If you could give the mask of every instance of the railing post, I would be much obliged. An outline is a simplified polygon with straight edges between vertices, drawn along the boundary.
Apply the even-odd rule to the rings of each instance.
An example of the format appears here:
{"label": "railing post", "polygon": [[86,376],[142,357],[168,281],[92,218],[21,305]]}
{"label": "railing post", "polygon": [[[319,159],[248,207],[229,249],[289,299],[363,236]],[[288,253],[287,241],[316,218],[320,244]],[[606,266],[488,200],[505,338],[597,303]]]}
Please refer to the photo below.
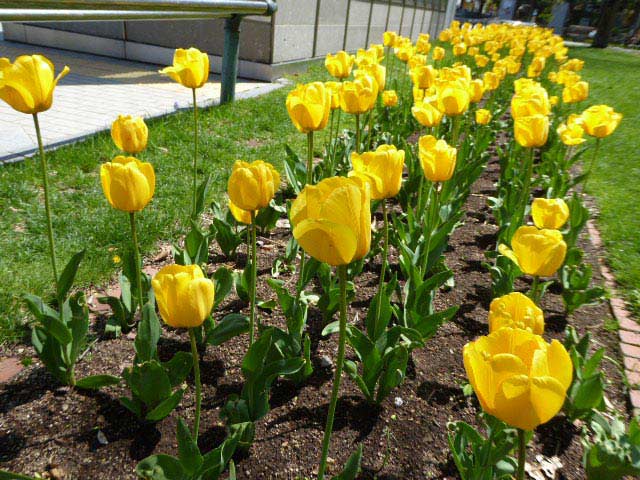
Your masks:
{"label": "railing post", "polygon": [[225,20],[225,31],[221,77],[221,95],[220,104],[230,103],[234,101],[238,67],[239,44],[240,24],[243,17],[239,15],[234,15]]}

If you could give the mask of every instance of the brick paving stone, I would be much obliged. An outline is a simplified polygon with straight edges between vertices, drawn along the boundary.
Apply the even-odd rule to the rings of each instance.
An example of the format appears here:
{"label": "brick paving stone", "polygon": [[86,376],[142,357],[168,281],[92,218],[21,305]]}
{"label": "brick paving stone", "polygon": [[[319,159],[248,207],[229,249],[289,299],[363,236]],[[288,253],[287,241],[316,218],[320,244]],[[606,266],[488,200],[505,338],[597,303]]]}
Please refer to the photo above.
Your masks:
{"label": "brick paving stone", "polygon": [[635,410],[636,409],[640,409],[640,390],[631,390],[630,393],[630,397],[631,403]]}
{"label": "brick paving stone", "polygon": [[625,370],[625,375],[628,381],[631,386],[640,386],[640,372],[634,372],[629,370]]}
{"label": "brick paving stone", "polygon": [[[52,109],[39,114],[42,131],[46,146],[63,144],[109,128],[118,114],[140,115],[148,118],[167,114],[190,106],[192,101],[191,91],[158,73],[160,66],[77,53],[31,45],[0,41],[0,56],[12,59],[22,54],[42,53],[53,61],[58,72],[67,64],[72,71],[59,84],[55,91]],[[0,163],[30,155],[36,152],[37,145],[31,116],[16,112],[4,102],[0,102],[0,132],[12,131],[11,135],[0,135]],[[198,104],[203,107],[218,103],[220,95],[219,76],[211,74],[209,82],[198,91]],[[239,80],[235,90],[238,96],[270,91],[280,85]],[[2,128],[5,124],[10,128]]]}
{"label": "brick paving stone", "polygon": [[640,359],[640,347],[632,345],[630,345],[626,343],[622,343],[620,344],[621,350],[622,352],[625,357],[631,357],[636,359]]}
{"label": "brick paving stone", "polygon": [[[640,324],[627,316],[620,318],[618,318],[620,329],[630,331],[636,333],[640,333]],[[615,299],[611,299],[612,301]]]}
{"label": "brick paving stone", "polygon": [[640,346],[640,333],[630,331],[621,329],[619,333],[620,340],[625,343],[631,345]]}
{"label": "brick paving stone", "polygon": [[627,356],[623,356],[623,361],[625,369],[631,371],[640,373],[640,360]]}
{"label": "brick paving stone", "polygon": [[6,359],[0,360],[0,383],[4,383],[8,381],[21,371],[24,368],[19,358],[11,357]]}

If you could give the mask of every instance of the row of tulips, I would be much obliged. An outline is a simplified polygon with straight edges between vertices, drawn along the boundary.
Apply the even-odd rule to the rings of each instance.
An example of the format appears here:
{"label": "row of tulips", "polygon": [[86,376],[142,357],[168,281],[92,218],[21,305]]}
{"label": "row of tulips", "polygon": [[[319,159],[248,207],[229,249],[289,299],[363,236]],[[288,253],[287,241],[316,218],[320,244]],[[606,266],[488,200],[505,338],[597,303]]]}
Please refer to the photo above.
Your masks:
{"label": "row of tulips", "polygon": [[[286,190],[280,193],[280,175],[273,165],[260,160],[235,162],[228,183],[229,211],[242,230],[226,228],[224,218],[214,219],[216,236],[205,233],[200,216],[206,207],[208,178],[198,185],[198,116],[196,91],[208,81],[208,56],[194,49],[176,51],[174,65],[161,71],[193,92],[194,142],[191,230],[183,248],[175,247],[176,264],[164,267],[152,280],[141,271],[135,217],[153,198],[156,180],[152,164],[124,155],[100,167],[102,187],[109,204],[130,216],[132,253],[120,281],[131,295],[104,299],[121,319],[112,323],[115,334],[138,323],[134,364],[119,377],[99,375],[76,380],[72,370],[87,331],[88,315],[81,292],[68,297],[82,255],[76,255],[58,277],[51,221],[48,230],[57,296],[51,304],[30,295],[26,299],[36,318],[33,340],[38,354],[60,380],[84,388],[96,388],[125,381],[133,396],[122,403],[137,415],[154,422],[169,414],[179,403],[185,390],[179,386],[193,368],[196,398],[193,431],[181,420],[178,426],[179,458],[159,454],[141,461],[137,471],[142,478],[167,478],[168,472],[183,472],[174,478],[219,478],[237,447],[250,448],[257,421],[269,412],[269,387],[280,375],[303,383],[313,372],[306,324],[308,309],[317,304],[327,322],[323,334],[338,333],[338,350],[317,478],[324,479],[343,371],[354,381],[368,401],[378,404],[403,381],[410,354],[435,335],[440,325],[455,316],[457,306],[438,312],[432,303],[440,287],[454,282],[443,255],[452,232],[460,223],[472,184],[483,172],[495,134],[513,121],[513,139],[500,155],[501,173],[497,198],[492,200],[499,231],[491,271],[497,295],[489,312],[489,335],[468,344],[463,351],[465,369],[484,412],[517,429],[519,458],[510,472],[523,479],[527,433],[556,415],[575,385],[573,349],[543,339],[544,319],[539,304],[549,282],[540,284],[540,277],[550,277],[560,270],[586,272],[585,264],[572,255],[585,215],[577,193],[566,203],[562,198],[591,172],[576,180],[571,173],[584,132],[599,139],[611,133],[621,118],[607,106],[595,106],[576,116],[571,108],[588,96],[588,84],[579,78],[580,61],[568,59],[562,39],[541,28],[453,24],[439,35],[440,45],[433,45],[428,34],[420,34],[416,43],[393,32],[385,32],[382,42],[352,54],[344,52],[326,56],[326,69],[338,81],[301,84],[290,92],[285,103],[293,125],[308,138],[304,162],[292,151],[285,162]],[[201,400],[198,343],[216,345],[249,331],[248,348],[243,364],[245,384],[240,395],[231,396],[221,411],[230,433],[221,446],[203,456],[197,447]],[[282,198],[294,197],[286,212],[293,231],[284,261],[299,277],[293,293],[275,279],[268,280],[286,320],[286,330],[262,322],[257,308],[258,227],[265,212],[283,210]],[[0,61],[0,97],[21,112],[33,114],[38,135],[37,113],[49,109],[55,84],[53,65],[42,56]],[[248,257],[244,273],[234,276],[219,268],[212,281],[202,273],[214,237],[222,247],[236,234],[246,237]],[[363,268],[372,269],[379,253],[379,284],[362,328],[348,320],[348,304]],[[127,155],[138,155],[144,150],[149,130],[141,119],[122,116],[113,123],[112,140]],[[192,352],[159,362],[156,344],[161,333],[155,305],[170,327],[188,329]],[[210,314],[232,287],[249,302],[249,318],[234,313],[215,323]],[[572,310],[598,297],[590,288],[586,285],[561,281]],[[477,464],[467,464],[455,438],[451,449],[462,476],[473,479]],[[355,478],[362,456],[361,446],[349,459],[339,479]],[[167,386],[151,400],[139,387],[160,375]],[[514,279],[522,273],[534,277],[529,297],[514,291]],[[530,208],[535,226],[525,226],[533,188],[546,188],[547,198],[535,198]],[[535,79],[546,77],[554,89],[562,85],[562,102]],[[317,133],[328,128],[319,162],[315,162]],[[398,252],[398,270],[387,275],[390,248]],[[47,215],[50,220],[45,153],[41,148]],[[489,449],[510,451],[511,442],[500,445],[489,443]],[[357,361],[345,360],[347,344],[353,349]],[[356,129],[339,128],[344,115]],[[503,119],[512,92],[511,119]],[[550,123],[557,124],[557,136],[550,136]],[[587,292],[576,301],[576,290]],[[571,216],[570,227],[560,230]],[[380,207],[381,226],[375,218]]]}

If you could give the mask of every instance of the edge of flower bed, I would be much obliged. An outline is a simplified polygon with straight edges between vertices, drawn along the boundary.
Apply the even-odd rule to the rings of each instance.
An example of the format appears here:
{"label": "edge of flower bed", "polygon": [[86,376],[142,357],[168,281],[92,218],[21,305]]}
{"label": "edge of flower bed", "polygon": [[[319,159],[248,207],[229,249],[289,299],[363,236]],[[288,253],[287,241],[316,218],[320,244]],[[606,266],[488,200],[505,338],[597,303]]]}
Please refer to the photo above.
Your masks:
{"label": "edge of flower bed", "polygon": [[[633,416],[640,416],[640,323],[635,321],[626,307],[624,300],[617,295],[617,283],[613,274],[603,257],[598,257],[598,264],[606,286],[612,293],[608,301],[613,316],[618,323],[618,333],[623,360],[625,377],[628,381],[629,395]],[[604,247],[600,233],[592,219],[587,222],[587,228],[592,244],[598,251],[602,251]]]}

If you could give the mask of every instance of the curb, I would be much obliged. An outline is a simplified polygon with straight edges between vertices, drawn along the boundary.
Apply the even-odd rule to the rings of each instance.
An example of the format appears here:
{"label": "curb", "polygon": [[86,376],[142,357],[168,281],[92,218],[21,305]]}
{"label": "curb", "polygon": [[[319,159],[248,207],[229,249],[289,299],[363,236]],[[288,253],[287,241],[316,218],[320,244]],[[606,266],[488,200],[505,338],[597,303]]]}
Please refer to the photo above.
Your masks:
{"label": "curb", "polygon": [[[609,299],[610,311],[619,324],[618,334],[620,342],[620,349],[623,357],[624,373],[629,385],[629,395],[633,416],[640,416],[640,324],[635,321],[627,309],[625,303],[617,294],[617,284],[614,276],[603,258],[598,258],[599,267],[604,280],[605,285],[614,295]],[[593,220],[588,220],[587,225],[587,231],[590,237],[592,245],[600,252],[604,248],[600,233]]]}

